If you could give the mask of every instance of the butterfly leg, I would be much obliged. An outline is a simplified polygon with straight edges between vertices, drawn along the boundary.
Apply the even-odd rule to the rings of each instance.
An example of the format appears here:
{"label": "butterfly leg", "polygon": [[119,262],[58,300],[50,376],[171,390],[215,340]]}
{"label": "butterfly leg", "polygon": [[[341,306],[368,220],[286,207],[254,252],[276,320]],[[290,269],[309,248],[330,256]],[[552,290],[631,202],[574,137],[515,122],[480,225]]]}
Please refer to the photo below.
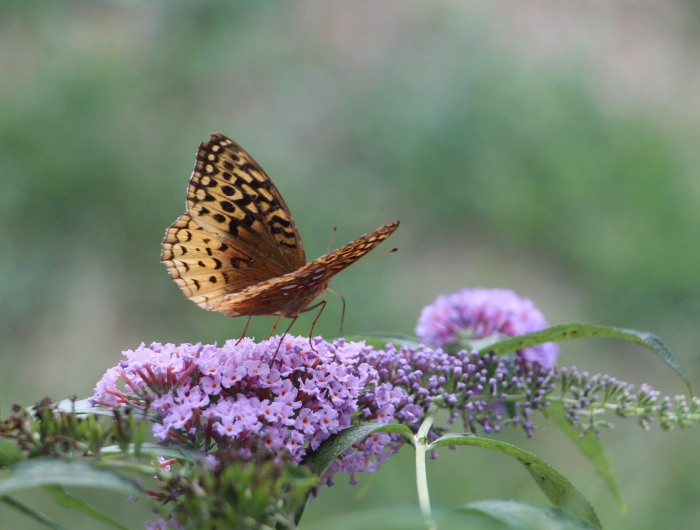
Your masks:
{"label": "butterfly leg", "polygon": [[344,319],[346,304],[345,298],[343,296],[331,289],[327,289],[327,291],[328,291],[340,298],[342,302],[342,309],[340,326],[339,337],[340,339],[343,335],[343,327]]}
{"label": "butterfly leg", "polygon": [[307,312],[312,310],[320,306],[322,307],[312,324],[310,333],[309,338],[309,344],[311,348],[314,352],[318,353],[314,347],[312,343],[312,338],[313,332],[315,325],[319,318],[321,314],[325,308],[327,302],[328,301],[324,300],[319,303],[311,307],[306,309],[301,312]]}
{"label": "butterfly leg", "polygon": [[249,324],[251,320],[252,316],[249,316],[249,317],[247,321],[242,334],[240,338],[236,343],[235,345],[237,346],[243,339],[244,338]]}
{"label": "butterfly leg", "polygon": [[268,337],[268,341],[271,338],[274,333],[281,318],[279,315]]}
{"label": "butterfly leg", "polygon": [[[295,316],[280,340],[274,355],[270,364],[271,367],[273,365],[276,358],[278,352],[286,336],[295,322],[299,316]],[[275,328],[277,324],[277,323],[281,317],[280,316],[275,324]]]}

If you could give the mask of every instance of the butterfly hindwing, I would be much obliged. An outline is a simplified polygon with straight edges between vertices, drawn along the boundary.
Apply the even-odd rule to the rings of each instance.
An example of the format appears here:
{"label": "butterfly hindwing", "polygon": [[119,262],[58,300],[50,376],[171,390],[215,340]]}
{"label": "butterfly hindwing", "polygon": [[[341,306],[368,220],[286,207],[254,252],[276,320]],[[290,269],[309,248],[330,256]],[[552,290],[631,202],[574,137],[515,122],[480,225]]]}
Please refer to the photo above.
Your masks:
{"label": "butterfly hindwing", "polygon": [[338,273],[352,264],[372,250],[391,234],[400,225],[397,220],[371,233],[367,234],[329,254],[325,255],[293,272],[280,277],[267,280],[238,292],[227,295],[218,301],[213,308],[231,316],[248,315],[281,315],[287,317],[292,317],[298,314],[315,298],[325,291],[332,276]]}
{"label": "butterfly hindwing", "polygon": [[329,254],[323,256],[309,263],[307,267],[316,264],[326,266],[331,272],[331,277],[343,270],[368,253],[393,233],[399,225],[399,220],[386,225],[371,233],[366,234],[359,238]]}
{"label": "butterfly hindwing", "polygon": [[192,300],[205,309],[211,309],[211,304],[216,300],[228,294],[258,283],[266,279],[255,267],[252,258],[224,242],[217,235],[206,231],[199,226],[188,214],[184,214],[166,231],[161,260],[165,264],[172,279],[179,285],[186,297]]}

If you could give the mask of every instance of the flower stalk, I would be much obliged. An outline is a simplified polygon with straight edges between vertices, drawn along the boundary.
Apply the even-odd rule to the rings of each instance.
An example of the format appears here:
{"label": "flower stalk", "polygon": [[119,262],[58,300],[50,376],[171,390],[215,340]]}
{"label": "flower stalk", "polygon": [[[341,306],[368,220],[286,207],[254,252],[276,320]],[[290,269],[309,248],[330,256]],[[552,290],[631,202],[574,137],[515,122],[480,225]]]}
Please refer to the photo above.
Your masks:
{"label": "flower stalk", "polygon": [[426,416],[414,438],[414,442],[416,457],[416,472],[417,490],[419,502],[419,506],[428,530],[437,530],[432,514],[430,502],[426,468],[426,452],[428,445],[428,434],[434,422],[438,409],[437,403],[432,403]]}

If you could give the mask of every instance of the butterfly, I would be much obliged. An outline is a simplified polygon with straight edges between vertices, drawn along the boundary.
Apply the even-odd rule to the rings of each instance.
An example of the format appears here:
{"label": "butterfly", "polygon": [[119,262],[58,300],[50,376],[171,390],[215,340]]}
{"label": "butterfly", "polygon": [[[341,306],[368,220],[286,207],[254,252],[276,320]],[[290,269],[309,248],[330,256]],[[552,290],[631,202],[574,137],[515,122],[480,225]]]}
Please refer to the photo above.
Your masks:
{"label": "butterfly", "polygon": [[291,214],[280,193],[265,172],[245,150],[224,135],[216,133],[210,135],[210,140],[200,144],[187,193],[187,211],[168,228],[162,246],[161,260],[186,297],[206,310],[219,311],[229,316],[275,315],[296,320],[299,314],[325,304],[325,300],[312,307],[307,306],[326,291],[332,277],[372,250],[397,229],[397,220],[307,264],[302,242]]}

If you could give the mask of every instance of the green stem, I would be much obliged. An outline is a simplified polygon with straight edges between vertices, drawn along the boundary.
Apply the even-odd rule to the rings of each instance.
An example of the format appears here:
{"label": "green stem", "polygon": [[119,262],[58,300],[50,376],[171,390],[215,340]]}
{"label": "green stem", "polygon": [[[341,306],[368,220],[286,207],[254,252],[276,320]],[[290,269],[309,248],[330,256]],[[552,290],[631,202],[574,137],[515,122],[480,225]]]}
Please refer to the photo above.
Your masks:
{"label": "green stem", "polygon": [[427,530],[438,530],[432,517],[427,480],[426,465],[427,436],[434,421],[438,408],[434,402],[430,408],[414,439],[416,455],[416,468],[417,490],[420,509],[425,521]]}

